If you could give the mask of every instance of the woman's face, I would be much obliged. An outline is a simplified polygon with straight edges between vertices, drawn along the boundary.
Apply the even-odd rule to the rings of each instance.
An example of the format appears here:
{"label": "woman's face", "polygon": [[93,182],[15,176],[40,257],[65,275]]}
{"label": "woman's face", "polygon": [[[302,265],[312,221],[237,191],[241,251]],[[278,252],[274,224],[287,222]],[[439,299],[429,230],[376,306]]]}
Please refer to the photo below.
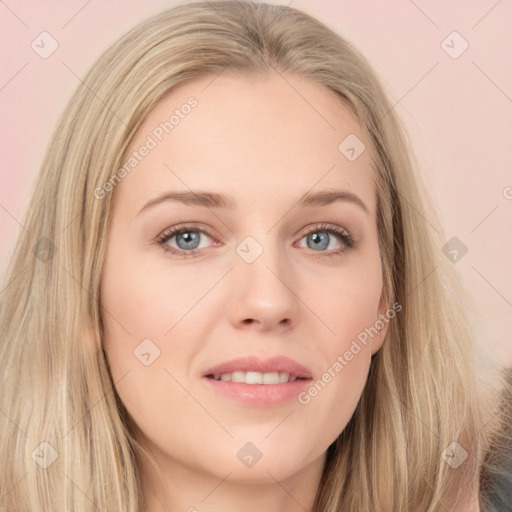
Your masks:
{"label": "woman's face", "polygon": [[118,171],[120,182],[107,185],[96,195],[115,194],[101,289],[105,333],[104,348],[119,396],[142,433],[141,442],[153,452],[164,472],[207,474],[236,481],[267,482],[279,481],[305,471],[321,471],[326,450],[351,418],[365,384],[372,354],[379,349],[387,327],[375,335],[375,325],[388,306],[381,301],[382,281],[376,222],[376,197],[369,147],[355,118],[333,92],[313,82],[287,74],[247,77],[225,72],[180,85],[161,100],[146,118],[123,157],[124,172]]}

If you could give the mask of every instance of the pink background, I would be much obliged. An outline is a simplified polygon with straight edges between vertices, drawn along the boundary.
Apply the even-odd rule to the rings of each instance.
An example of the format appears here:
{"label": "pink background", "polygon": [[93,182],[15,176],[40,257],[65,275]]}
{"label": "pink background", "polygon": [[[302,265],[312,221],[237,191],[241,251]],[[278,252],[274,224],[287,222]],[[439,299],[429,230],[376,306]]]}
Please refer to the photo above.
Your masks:
{"label": "pink background", "polygon": [[[380,1],[288,0],[270,2],[289,5],[311,13],[348,38],[363,52],[379,73],[399,115],[406,124],[425,180],[436,204],[445,229],[446,241],[456,235],[468,248],[468,252],[455,266],[477,304],[483,326],[491,336],[488,348],[506,364],[512,365],[512,337],[510,333],[512,306],[512,55],[512,2],[504,0],[467,1],[463,0],[404,0]],[[0,2],[1,30],[0,108],[3,147],[0,164],[0,226],[2,243],[0,249],[0,271],[3,283],[5,268],[19,232],[45,148],[59,116],[77,83],[100,53],[125,31],[144,18],[176,4],[172,1],[155,0],[144,2],[112,0],[104,2],[78,0],[44,2],[7,0]],[[43,31],[48,31],[60,46],[48,59],[42,59],[30,46]],[[468,49],[454,60],[440,45],[455,30],[469,43]],[[461,48],[462,41],[448,38],[447,43],[456,51]]]}

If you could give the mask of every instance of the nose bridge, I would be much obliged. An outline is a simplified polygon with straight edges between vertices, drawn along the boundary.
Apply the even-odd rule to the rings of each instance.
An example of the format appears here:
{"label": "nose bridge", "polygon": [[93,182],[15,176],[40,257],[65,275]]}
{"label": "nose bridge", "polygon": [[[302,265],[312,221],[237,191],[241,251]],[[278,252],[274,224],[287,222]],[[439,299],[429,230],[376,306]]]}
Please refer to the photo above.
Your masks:
{"label": "nose bridge", "polygon": [[[285,276],[281,276],[282,272],[281,269],[287,267],[284,263],[286,256],[282,245],[273,231],[269,233],[260,233],[254,236],[252,235],[248,236],[238,244],[236,250],[238,257],[237,265],[240,277],[246,285],[255,291],[259,289],[262,291],[266,289],[269,293],[274,288],[279,289],[284,286],[282,280]],[[276,275],[281,277],[281,281]]]}
{"label": "nose bridge", "polygon": [[292,268],[287,264],[285,248],[278,238],[275,231],[248,236],[240,242],[236,248],[237,258],[235,266],[236,292],[233,298],[232,321],[236,323],[242,322],[247,323],[257,322],[262,326],[268,327],[282,323],[296,323],[298,316],[298,308],[297,299],[293,291],[293,281]]}

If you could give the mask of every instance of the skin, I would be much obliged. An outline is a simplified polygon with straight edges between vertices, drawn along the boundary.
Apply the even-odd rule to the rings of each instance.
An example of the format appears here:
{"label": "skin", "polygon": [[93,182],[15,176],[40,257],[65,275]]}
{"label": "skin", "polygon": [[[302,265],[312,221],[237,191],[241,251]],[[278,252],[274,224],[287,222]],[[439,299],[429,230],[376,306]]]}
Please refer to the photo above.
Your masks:
{"label": "skin", "polygon": [[[326,450],[347,424],[354,411],[366,381],[371,357],[381,346],[387,326],[365,346],[306,406],[293,399],[281,405],[262,407],[243,405],[211,390],[201,377],[206,368],[240,356],[287,356],[309,368],[315,381],[348,349],[355,338],[386,312],[376,222],[376,193],[369,149],[351,163],[337,148],[343,139],[353,133],[370,148],[355,117],[332,91],[309,80],[291,75],[245,76],[224,72],[216,78],[209,76],[179,86],[166,95],[149,114],[131,142],[124,159],[143,145],[148,135],[193,95],[199,103],[115,188],[112,217],[108,235],[101,290],[105,330],[104,349],[119,396],[140,430],[139,440],[154,456],[160,469],[156,473],[147,462],[141,465],[147,512],[167,510],[229,511],[310,511],[325,461]],[[156,240],[168,227],[195,222],[214,236],[201,233],[199,256],[186,258],[166,252]],[[139,212],[147,202],[167,191],[212,191],[230,196],[238,205],[232,210],[165,201]],[[350,201],[337,201],[328,205],[300,207],[296,203],[303,193],[342,190],[358,195],[368,211]],[[358,244],[351,249],[331,233],[328,248],[318,249],[307,237],[308,232],[325,233],[325,229],[314,229],[319,222],[346,229]],[[147,367],[134,356],[134,350],[147,337],[159,348],[160,356]],[[247,263],[235,250],[247,236],[253,237],[264,251],[253,263]],[[248,441],[256,446],[263,457],[248,469],[236,455]],[[176,235],[165,243],[179,251]],[[342,247],[346,250],[331,257],[325,255]]]}

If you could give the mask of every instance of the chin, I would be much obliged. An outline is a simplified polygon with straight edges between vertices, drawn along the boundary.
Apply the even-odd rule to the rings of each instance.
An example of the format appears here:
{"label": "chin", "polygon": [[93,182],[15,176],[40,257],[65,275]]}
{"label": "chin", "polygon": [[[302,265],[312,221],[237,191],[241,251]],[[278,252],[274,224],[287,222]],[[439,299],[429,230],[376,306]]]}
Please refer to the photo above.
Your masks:
{"label": "chin", "polygon": [[281,438],[276,443],[271,443],[267,440],[261,438],[261,442],[254,438],[254,442],[241,443],[240,441],[235,441],[236,448],[229,448],[222,453],[217,453],[215,457],[215,466],[210,465],[209,472],[215,472],[221,480],[229,473],[228,480],[234,483],[257,484],[272,484],[288,479],[312,465],[317,464],[321,470],[323,466],[326,452],[312,453],[315,447],[305,448],[303,443],[296,445],[288,444],[287,449],[283,449],[285,441]]}

